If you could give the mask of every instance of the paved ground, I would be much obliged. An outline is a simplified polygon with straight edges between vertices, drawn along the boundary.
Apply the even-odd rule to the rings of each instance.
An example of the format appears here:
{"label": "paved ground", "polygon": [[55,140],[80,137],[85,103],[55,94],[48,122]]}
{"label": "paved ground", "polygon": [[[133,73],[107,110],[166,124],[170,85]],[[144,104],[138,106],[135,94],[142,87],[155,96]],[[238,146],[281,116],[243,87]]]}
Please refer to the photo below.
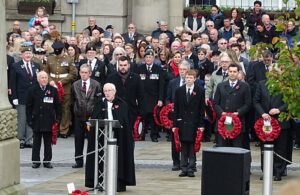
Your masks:
{"label": "paved ground", "polygon": [[[144,195],[160,194],[167,195],[201,194],[201,152],[203,148],[212,147],[213,143],[203,143],[200,153],[197,156],[197,161],[198,171],[195,178],[178,178],[179,172],[172,172],[171,167],[172,163],[170,153],[170,143],[162,139],[157,143],[153,143],[149,141],[140,142],[136,142],[135,151],[137,186],[133,187],[128,187],[127,192],[121,194]],[[32,169],[30,161],[31,155],[31,149],[25,149],[21,150],[21,183],[27,186],[30,195],[62,195],[67,194],[67,183],[73,182],[78,189],[87,190],[84,186],[84,169],[72,169],[74,150],[74,141],[72,137],[67,139],[59,139],[58,144],[53,147],[53,155],[54,169],[49,170],[44,168]],[[262,182],[258,179],[262,174],[259,167],[260,164],[259,149],[252,145],[252,158],[250,188],[250,194],[262,194]],[[300,150],[294,151],[293,161],[297,162],[289,167],[288,176],[283,178],[282,182],[273,182],[273,188],[274,194],[283,185],[289,181],[295,179],[300,179]]]}

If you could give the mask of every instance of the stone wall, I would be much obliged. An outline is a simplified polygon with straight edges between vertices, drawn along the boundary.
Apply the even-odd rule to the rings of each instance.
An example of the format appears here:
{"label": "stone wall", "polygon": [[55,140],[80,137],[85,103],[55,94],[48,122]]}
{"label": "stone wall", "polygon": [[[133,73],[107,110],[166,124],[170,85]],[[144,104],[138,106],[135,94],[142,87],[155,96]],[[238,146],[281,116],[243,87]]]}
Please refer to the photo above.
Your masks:
{"label": "stone wall", "polygon": [[[122,32],[126,31],[127,24],[130,22],[136,23],[139,31],[145,33],[149,33],[158,27],[157,26],[156,21],[162,19],[169,22],[169,29],[172,30],[175,26],[182,25],[183,19],[184,0],[108,0],[110,1],[102,0],[77,0],[80,2],[76,6],[76,32],[80,32],[88,25],[87,20],[88,16],[94,16],[98,25],[104,28],[109,24],[114,26],[116,32]],[[56,24],[58,30],[66,34],[71,34],[72,12],[72,4],[68,4],[66,0],[56,0],[56,4],[54,15],[50,15],[49,18],[50,23]],[[8,32],[11,27],[11,25],[14,20],[20,20],[22,29],[27,29],[28,25],[27,23],[34,14],[30,15],[19,15],[17,11],[18,0],[5,0],[6,4],[6,27]]]}

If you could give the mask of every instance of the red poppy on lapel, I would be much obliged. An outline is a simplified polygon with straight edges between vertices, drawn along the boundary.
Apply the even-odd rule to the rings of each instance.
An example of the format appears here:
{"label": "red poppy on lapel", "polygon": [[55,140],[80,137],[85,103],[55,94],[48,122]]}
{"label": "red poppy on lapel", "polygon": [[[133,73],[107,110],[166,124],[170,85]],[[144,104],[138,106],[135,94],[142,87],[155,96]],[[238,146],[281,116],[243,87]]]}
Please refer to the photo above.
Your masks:
{"label": "red poppy on lapel", "polygon": [[196,92],[193,91],[192,94],[194,96],[196,96]]}
{"label": "red poppy on lapel", "polygon": [[114,108],[117,109],[119,108],[119,105],[114,105]]}
{"label": "red poppy on lapel", "polygon": [[238,85],[234,88],[237,90],[241,89],[240,88],[240,85]]}
{"label": "red poppy on lapel", "polygon": [[47,93],[49,96],[51,94],[50,90],[47,90],[46,94]]}

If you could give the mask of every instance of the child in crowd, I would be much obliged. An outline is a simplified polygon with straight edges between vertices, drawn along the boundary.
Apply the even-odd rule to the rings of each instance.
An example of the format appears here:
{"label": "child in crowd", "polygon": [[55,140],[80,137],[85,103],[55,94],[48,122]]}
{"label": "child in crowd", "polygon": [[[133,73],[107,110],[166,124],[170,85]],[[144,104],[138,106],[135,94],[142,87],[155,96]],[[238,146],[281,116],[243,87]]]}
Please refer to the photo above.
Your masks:
{"label": "child in crowd", "polygon": [[38,25],[42,26],[44,30],[43,30],[42,34],[45,34],[49,32],[48,25],[48,18],[47,13],[45,7],[38,7],[36,11],[36,12],[35,16],[30,19],[29,23],[28,23],[30,28],[34,28],[33,27]]}

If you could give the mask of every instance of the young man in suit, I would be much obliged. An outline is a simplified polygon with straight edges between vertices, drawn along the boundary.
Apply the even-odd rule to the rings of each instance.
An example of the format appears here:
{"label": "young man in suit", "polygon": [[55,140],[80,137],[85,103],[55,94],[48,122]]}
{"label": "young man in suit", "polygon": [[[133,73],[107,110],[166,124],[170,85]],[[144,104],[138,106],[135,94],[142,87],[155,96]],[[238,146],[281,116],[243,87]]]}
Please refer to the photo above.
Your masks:
{"label": "young man in suit", "polygon": [[26,102],[28,94],[28,89],[32,86],[37,83],[37,74],[40,69],[40,65],[32,62],[33,53],[32,52],[32,47],[24,47],[21,49],[22,55],[22,60],[12,65],[10,73],[10,79],[9,84],[11,88],[11,94],[13,103],[16,107],[18,115],[18,137],[20,141],[20,148],[22,149],[26,147],[32,147],[32,129],[26,122]]}
{"label": "young man in suit", "polygon": [[224,139],[219,135],[218,131],[216,132],[217,138],[217,147],[237,147],[246,148],[247,143],[244,143],[244,136],[246,136],[245,119],[245,114],[248,112],[251,105],[251,97],[250,88],[248,84],[242,81],[238,81],[238,77],[240,66],[236,64],[230,64],[228,68],[229,81],[221,82],[223,83],[218,84],[214,98],[214,107],[219,119],[222,115],[226,115],[229,112],[234,114],[238,116],[242,123],[242,127],[240,135],[236,138],[232,140]]}
{"label": "young man in suit", "polygon": [[72,87],[71,89],[74,107],[73,106],[74,112],[74,124],[75,146],[75,159],[76,163],[71,168],[79,168],[83,167],[83,157],[79,158],[83,153],[85,133],[87,131],[86,127],[86,123],[90,117],[96,103],[96,102],[100,100],[101,95],[101,88],[99,83],[95,80],[91,79],[92,71],[90,66],[86,64],[82,64],[80,68],[80,75],[81,79],[73,83]]}
{"label": "young man in suit", "polygon": [[185,84],[177,89],[175,93],[174,108],[175,117],[174,118],[174,123],[173,132],[177,128],[179,128],[179,137],[181,144],[181,157],[180,164],[182,171],[179,175],[179,177],[186,177],[184,176],[195,177],[193,169],[195,167],[196,159],[194,148],[194,144],[197,131],[204,131],[204,121],[205,99],[204,90],[198,86],[194,84],[196,80],[196,72],[193,70],[187,70],[185,77]]}

